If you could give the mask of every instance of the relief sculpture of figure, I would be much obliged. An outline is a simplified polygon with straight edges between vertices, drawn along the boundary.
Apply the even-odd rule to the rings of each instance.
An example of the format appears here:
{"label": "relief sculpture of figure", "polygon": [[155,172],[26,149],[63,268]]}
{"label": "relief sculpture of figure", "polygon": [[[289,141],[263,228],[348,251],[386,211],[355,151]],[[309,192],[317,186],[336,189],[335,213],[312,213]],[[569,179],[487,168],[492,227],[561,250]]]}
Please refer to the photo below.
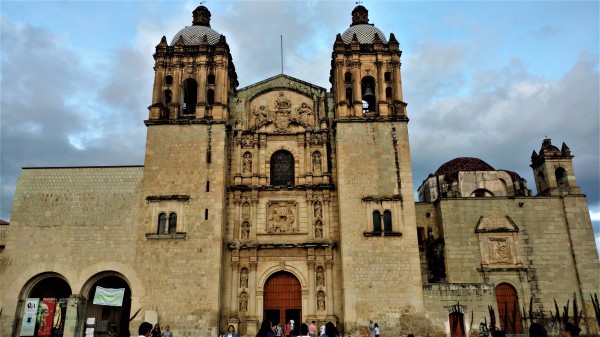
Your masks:
{"label": "relief sculpture of figure", "polygon": [[306,102],[303,102],[299,108],[297,110],[299,116],[299,120],[307,124],[312,125],[312,110],[308,105]]}
{"label": "relief sculpture of figure", "polygon": [[240,274],[240,287],[243,288],[247,288],[248,286],[248,272],[246,268],[243,268]]}
{"label": "relief sculpture of figure", "polygon": [[246,312],[247,310],[248,299],[248,295],[246,293],[242,293],[240,296],[239,304],[240,308],[240,312]]}
{"label": "relief sculpture of figure", "polygon": [[322,238],[323,236],[323,224],[319,219],[315,224],[315,238]]}
{"label": "relief sculpture of figure", "polygon": [[247,152],[246,152],[243,157],[243,173],[247,173],[252,171],[252,157],[251,153]]}
{"label": "relief sculpture of figure", "polygon": [[318,267],[316,273],[316,280],[317,286],[324,286],[324,272],[322,267]]}
{"label": "relief sculpture of figure", "polygon": [[312,156],[313,162],[313,172],[321,172],[321,154],[318,152],[314,152]]}
{"label": "relief sculpture of figure", "polygon": [[325,298],[323,293],[321,291],[318,295],[317,302],[318,306],[318,310],[323,311],[325,310]]}
{"label": "relief sculpture of figure", "polygon": [[317,219],[322,218],[322,206],[321,202],[317,201],[316,203],[315,201],[314,212],[314,217]]}
{"label": "relief sculpture of figure", "polygon": [[250,226],[248,222],[246,221],[245,220],[242,224],[241,229],[241,238],[244,239],[248,239],[249,237]]}
{"label": "relief sculpture of figure", "polygon": [[261,104],[257,112],[256,109],[253,113],[255,116],[255,124],[259,124],[266,120],[268,116],[268,112],[266,106]]}

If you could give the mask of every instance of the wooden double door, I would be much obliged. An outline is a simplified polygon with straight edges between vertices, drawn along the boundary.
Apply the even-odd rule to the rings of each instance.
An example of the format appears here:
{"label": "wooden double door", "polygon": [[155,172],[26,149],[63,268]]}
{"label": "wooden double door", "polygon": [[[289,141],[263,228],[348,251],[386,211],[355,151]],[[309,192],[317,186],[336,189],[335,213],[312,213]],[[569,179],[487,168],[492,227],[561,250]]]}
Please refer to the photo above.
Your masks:
{"label": "wooden double door", "polygon": [[302,295],[300,282],[295,276],[288,272],[281,271],[272,275],[267,281],[264,288],[264,318],[270,321],[274,326],[281,323],[282,327],[292,319],[295,323],[292,335],[298,335],[300,332],[300,326],[302,322]]}

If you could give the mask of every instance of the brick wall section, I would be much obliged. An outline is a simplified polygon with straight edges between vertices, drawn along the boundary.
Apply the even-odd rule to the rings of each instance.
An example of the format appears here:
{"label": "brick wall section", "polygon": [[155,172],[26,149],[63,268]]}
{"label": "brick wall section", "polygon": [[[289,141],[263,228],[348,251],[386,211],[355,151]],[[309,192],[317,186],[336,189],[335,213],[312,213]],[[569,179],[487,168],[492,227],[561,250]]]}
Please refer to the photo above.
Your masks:
{"label": "brick wall section", "polygon": [[[217,336],[219,309],[222,305],[220,288],[223,284],[221,272],[223,242],[225,185],[225,124],[212,124],[170,125],[152,126],[148,128],[147,149],[146,154],[138,238],[140,242],[137,252],[138,267],[144,278],[145,288],[144,297],[139,299],[139,306],[145,309],[151,308],[157,312],[161,324],[170,324],[180,336]],[[146,233],[156,233],[158,212],[164,211],[168,213],[173,210],[178,212],[178,230],[186,233],[185,239],[145,239]],[[152,202],[145,200],[149,196],[166,196],[181,195],[190,196],[188,201],[177,201],[171,200]],[[210,143],[211,163],[207,163],[207,152]],[[210,190],[206,192],[206,181],[210,181]],[[205,209],[208,209],[208,219],[205,220]],[[139,324],[134,322],[131,326]]]}
{"label": "brick wall section", "polygon": [[[74,294],[79,294],[86,281],[99,271],[115,270],[133,279],[130,266],[135,265],[136,233],[139,199],[139,189],[144,167],[98,167],[94,168],[56,168],[24,169],[17,185],[10,227],[7,232],[6,247],[2,253],[3,261],[0,304],[6,308],[15,306],[22,291],[32,277],[45,272],[56,272],[65,277]],[[0,331],[11,331],[14,318],[14,310],[5,310],[1,318]]]}
{"label": "brick wall section", "polygon": [[[411,170],[408,146],[408,136],[405,123],[359,123],[338,123],[336,144],[338,163],[338,178],[340,209],[340,233],[344,295],[345,333],[354,336],[362,336],[370,319],[377,321],[386,335],[398,336],[413,325],[412,320],[406,319],[423,312],[420,264],[417,244]],[[393,217],[394,230],[403,232],[401,237],[364,237],[363,231],[373,231],[369,224],[372,214],[361,199],[368,196],[389,196],[401,193],[403,201],[395,201]],[[392,126],[396,129],[402,188],[399,192],[396,188],[396,169],[394,149],[392,142]]]}

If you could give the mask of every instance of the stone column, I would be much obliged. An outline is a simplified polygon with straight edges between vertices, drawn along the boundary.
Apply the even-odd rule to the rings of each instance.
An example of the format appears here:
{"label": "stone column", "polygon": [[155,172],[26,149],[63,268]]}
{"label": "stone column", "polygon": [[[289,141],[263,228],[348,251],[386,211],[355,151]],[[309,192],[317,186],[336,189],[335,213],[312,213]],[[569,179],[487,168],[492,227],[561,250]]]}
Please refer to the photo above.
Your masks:
{"label": "stone column", "polygon": [[175,66],[175,70],[173,76],[172,99],[172,103],[170,111],[170,116],[172,119],[180,117],[179,116],[181,105],[181,97],[182,77],[183,67],[180,65]]}
{"label": "stone column", "polygon": [[402,85],[400,69],[400,62],[390,62],[393,72],[393,84],[394,82],[393,90],[393,97],[394,101],[403,101]]}
{"label": "stone column", "polygon": [[231,294],[230,305],[231,305],[230,312],[230,316],[229,314],[230,319],[238,317],[239,304],[238,306],[239,283],[239,261],[232,261],[231,266],[232,270],[231,289]]}
{"label": "stone column", "polygon": [[[249,275],[249,292],[248,315],[249,318],[256,318],[257,308],[256,302],[257,282],[257,264],[256,257],[251,257]],[[254,259],[254,261],[251,260]]]}
{"label": "stone column", "polygon": [[[71,295],[68,299],[67,304],[67,308],[65,318],[63,337],[73,337],[81,335],[78,314],[82,305],[84,305],[85,301],[79,298],[78,295]],[[85,328],[85,318],[81,318],[84,320],[84,330]],[[121,327],[121,329],[128,329],[128,327]]]}
{"label": "stone column", "polygon": [[316,317],[316,312],[317,310],[315,302],[316,297],[315,276],[315,255],[312,256],[308,256],[307,266],[308,268],[308,297],[307,312],[306,317]]}
{"label": "stone column", "polygon": [[[325,303],[327,316],[328,318],[333,317],[333,310],[334,304],[333,297],[333,263],[332,256],[327,256],[326,267],[326,281],[325,279],[326,287],[326,301]],[[328,248],[328,252],[330,251]]]}
{"label": "stone column", "polygon": [[[362,116],[362,94],[361,90],[360,67],[360,62],[353,62],[351,66],[352,66],[352,72],[353,94],[353,102],[361,102],[354,104],[355,108],[355,116]],[[356,111],[356,109],[359,105],[360,107],[359,111]]]}
{"label": "stone column", "polygon": [[[343,61],[337,61],[335,64],[337,72],[337,74],[335,74],[336,78],[337,88],[336,87],[337,95],[336,103],[339,103],[345,101],[346,97],[344,96],[346,95],[345,90],[345,76],[344,65]],[[347,102],[351,104],[353,102]]]}
{"label": "stone column", "polygon": [[377,102],[385,102],[385,90],[384,79],[383,68],[383,64],[380,60],[376,62],[377,72]]}
{"label": "stone column", "polygon": [[164,70],[163,68],[159,66],[155,66],[155,76],[154,80],[153,91],[152,104],[162,103],[163,102],[162,93],[162,89],[164,78]]}

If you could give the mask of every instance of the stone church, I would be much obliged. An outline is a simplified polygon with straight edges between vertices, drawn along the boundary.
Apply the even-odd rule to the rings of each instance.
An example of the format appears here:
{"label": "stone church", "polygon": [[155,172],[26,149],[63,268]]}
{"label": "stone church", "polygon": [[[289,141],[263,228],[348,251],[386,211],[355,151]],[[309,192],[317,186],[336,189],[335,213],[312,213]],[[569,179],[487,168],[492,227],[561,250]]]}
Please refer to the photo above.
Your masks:
{"label": "stone church", "polygon": [[546,138],[530,158],[537,192],[534,196],[518,173],[496,169],[478,158],[457,158],[442,165],[422,181],[415,201],[408,131],[409,118],[403,96],[399,42],[369,22],[367,9],[360,5],[353,9],[349,29],[333,37],[329,90],[283,74],[240,89],[233,60],[226,38],[210,26],[210,11],[202,5],[193,11],[193,25],[184,27],[170,41],[164,36],[156,47],[153,92],[146,121],[147,137],[144,166],[24,168],[17,186],[10,225],[4,226],[0,254],[0,336],[133,336],[142,321],[170,325],[176,336],[216,337],[232,325],[241,336],[255,336],[263,319],[276,324],[294,320],[294,335],[300,334],[301,324],[334,322],[343,336],[363,336],[371,319],[379,324],[383,336],[475,336],[479,321],[489,320],[488,306],[496,310],[498,327],[511,334],[526,331],[531,318],[526,308],[532,300],[536,315],[576,298],[584,318],[579,325],[587,332],[599,331],[589,294],[600,292],[600,266],[586,199],[577,185],[570,149],[563,143],[561,149]]}

